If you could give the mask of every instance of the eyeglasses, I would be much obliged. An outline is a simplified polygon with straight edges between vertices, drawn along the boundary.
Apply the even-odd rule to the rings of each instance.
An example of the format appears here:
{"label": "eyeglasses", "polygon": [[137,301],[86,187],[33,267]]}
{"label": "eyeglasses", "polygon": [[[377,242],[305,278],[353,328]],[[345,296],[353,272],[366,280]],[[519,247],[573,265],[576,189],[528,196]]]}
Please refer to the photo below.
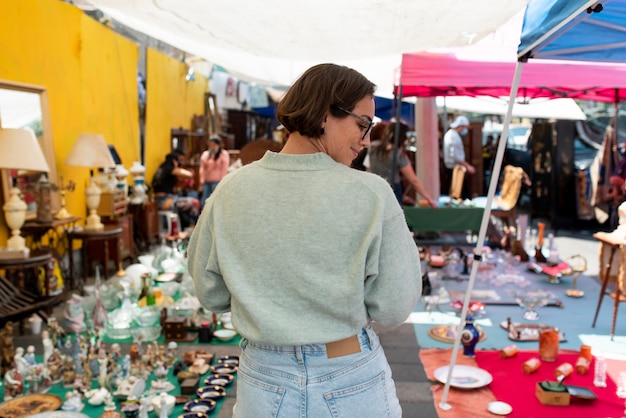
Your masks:
{"label": "eyeglasses", "polygon": [[364,129],[364,134],[363,132],[362,140],[364,140],[370,132],[375,123],[375,122],[363,116],[361,116],[341,107],[334,105],[332,106],[337,109],[349,115],[354,117],[363,123],[365,125],[359,125],[362,130]]}

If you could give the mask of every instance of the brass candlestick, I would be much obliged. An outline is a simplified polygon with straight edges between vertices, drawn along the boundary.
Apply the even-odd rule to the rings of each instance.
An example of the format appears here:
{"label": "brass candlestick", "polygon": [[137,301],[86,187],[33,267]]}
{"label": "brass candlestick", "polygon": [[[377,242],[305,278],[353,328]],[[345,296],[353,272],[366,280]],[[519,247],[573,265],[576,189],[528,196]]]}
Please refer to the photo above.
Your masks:
{"label": "brass candlestick", "polygon": [[61,202],[61,209],[55,215],[55,219],[65,219],[73,217],[66,209],[66,204],[65,195],[67,191],[73,192],[75,189],[75,182],[71,180],[65,185],[63,176],[60,176],[60,185],[55,188],[60,192]]}
{"label": "brass candlestick", "polygon": [[573,273],[573,279],[572,288],[565,291],[566,296],[578,298],[584,296],[584,291],[580,290],[576,288],[576,282],[581,273],[585,272],[587,268],[587,262],[586,258],[581,255],[574,255],[566,259],[571,268]]}

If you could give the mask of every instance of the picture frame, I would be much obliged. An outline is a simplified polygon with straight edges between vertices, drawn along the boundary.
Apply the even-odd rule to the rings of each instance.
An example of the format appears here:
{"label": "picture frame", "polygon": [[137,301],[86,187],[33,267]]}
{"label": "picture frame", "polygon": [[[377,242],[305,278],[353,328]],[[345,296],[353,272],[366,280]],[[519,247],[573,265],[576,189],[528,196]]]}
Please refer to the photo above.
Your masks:
{"label": "picture frame", "polygon": [[[50,170],[47,174],[50,183],[57,183],[57,173],[47,92],[45,87],[7,80],[0,80],[0,128],[23,128],[32,129],[37,138],[47,162]],[[30,220],[37,218],[37,183],[41,177],[42,173],[24,172],[13,170],[0,170],[4,201],[9,200],[9,192],[13,184],[19,188],[28,206],[25,219]],[[51,195],[51,208],[55,214],[60,208],[60,199],[57,192]]]}

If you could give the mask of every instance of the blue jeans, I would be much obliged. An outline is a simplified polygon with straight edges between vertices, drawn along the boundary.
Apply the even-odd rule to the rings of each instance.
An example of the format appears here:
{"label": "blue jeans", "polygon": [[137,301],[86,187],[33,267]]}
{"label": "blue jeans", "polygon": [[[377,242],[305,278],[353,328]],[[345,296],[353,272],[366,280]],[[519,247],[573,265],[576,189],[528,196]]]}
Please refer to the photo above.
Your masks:
{"label": "blue jeans", "polygon": [[370,325],[362,329],[358,335],[361,352],[328,359],[325,344],[294,346],[278,346],[254,343],[245,339],[241,342],[242,354],[240,360],[237,382],[237,398],[233,413],[234,418],[270,417],[297,418],[312,418],[323,417],[346,418],[354,417],[399,418],[402,414],[390,368],[378,338]]}
{"label": "blue jeans", "polygon": [[200,202],[201,203],[201,207],[203,207],[205,202],[209,197],[218,185],[219,181],[217,182],[207,182],[203,183],[203,187],[202,194]]}

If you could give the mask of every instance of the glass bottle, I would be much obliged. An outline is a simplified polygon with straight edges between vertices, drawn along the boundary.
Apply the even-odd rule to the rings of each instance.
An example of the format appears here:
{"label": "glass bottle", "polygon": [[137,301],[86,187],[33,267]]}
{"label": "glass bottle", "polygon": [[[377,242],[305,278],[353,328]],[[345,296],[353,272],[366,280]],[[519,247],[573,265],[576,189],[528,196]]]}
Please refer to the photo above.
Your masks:
{"label": "glass bottle", "polygon": [[559,347],[559,341],[560,337],[558,329],[553,327],[545,327],[540,330],[539,337],[539,356],[541,360],[549,362],[553,362],[557,359]]}
{"label": "glass bottle", "polygon": [[604,357],[596,357],[596,360],[594,370],[594,379],[593,384],[597,387],[607,387],[606,380],[606,363]]}
{"label": "glass bottle", "polygon": [[93,327],[96,332],[98,332],[105,326],[107,318],[107,312],[102,302],[101,293],[101,286],[100,271],[99,266],[96,266],[95,277],[95,294],[96,302],[93,310],[92,317]]}
{"label": "glass bottle", "polygon": [[152,280],[151,274],[145,273],[143,276],[144,282],[143,287],[144,285],[146,301],[146,306],[152,306],[156,304],[156,297]]}

